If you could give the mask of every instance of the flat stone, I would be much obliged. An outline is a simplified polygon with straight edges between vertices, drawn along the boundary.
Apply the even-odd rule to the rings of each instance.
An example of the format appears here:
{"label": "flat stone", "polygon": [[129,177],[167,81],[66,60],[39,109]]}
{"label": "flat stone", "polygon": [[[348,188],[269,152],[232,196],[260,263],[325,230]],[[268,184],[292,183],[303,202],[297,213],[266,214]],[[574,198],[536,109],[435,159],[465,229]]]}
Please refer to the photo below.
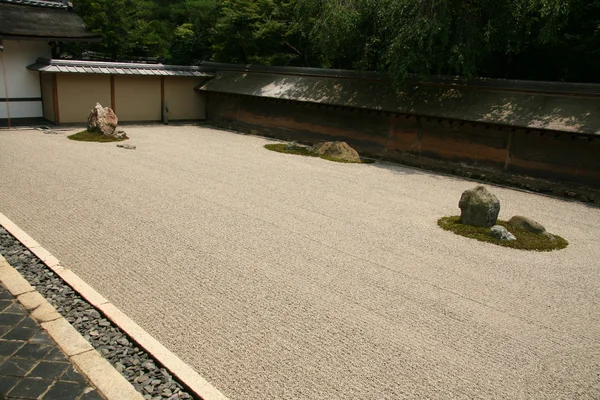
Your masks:
{"label": "flat stone", "polygon": [[136,148],[136,146],[135,145],[125,144],[117,144],[117,147],[131,150],[135,150]]}

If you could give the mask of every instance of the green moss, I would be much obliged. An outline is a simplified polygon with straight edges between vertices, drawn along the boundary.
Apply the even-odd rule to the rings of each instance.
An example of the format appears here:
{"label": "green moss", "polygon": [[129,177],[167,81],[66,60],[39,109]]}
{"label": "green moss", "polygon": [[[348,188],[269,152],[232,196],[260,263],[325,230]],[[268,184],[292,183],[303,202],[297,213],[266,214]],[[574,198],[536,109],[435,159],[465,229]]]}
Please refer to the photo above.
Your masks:
{"label": "green moss", "polygon": [[[344,160],[326,155],[321,155],[315,154],[311,152],[305,147],[297,147],[294,149],[288,150],[285,143],[279,143],[277,144],[268,144],[264,146],[266,149],[282,153],[300,155],[312,157],[319,157],[331,161],[345,163],[358,163],[356,162]],[[369,160],[361,159],[360,163],[373,163],[373,160]]]}
{"label": "green moss", "polygon": [[462,224],[459,216],[453,216],[451,217],[443,217],[438,220],[438,225],[442,228],[459,235],[485,242],[516,249],[534,251],[549,251],[562,249],[568,247],[568,242],[560,236],[554,235],[554,241],[543,235],[532,233],[522,229],[513,227],[509,225],[504,221],[498,220],[497,225],[503,226],[518,239],[514,241],[503,241],[496,239],[489,235],[490,228],[478,227],[470,225]]}
{"label": "green moss", "polygon": [[98,142],[117,142],[126,140],[127,138],[120,139],[107,136],[100,133],[94,132],[90,132],[85,130],[69,136],[68,137],[69,139],[77,141]]}

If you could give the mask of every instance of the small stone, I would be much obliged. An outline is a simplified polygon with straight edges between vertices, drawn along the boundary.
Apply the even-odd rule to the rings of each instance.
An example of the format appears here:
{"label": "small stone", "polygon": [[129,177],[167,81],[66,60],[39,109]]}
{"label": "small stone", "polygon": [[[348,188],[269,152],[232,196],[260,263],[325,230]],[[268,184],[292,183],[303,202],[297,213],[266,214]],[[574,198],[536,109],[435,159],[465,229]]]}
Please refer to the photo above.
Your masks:
{"label": "small stone", "polygon": [[125,144],[117,144],[117,147],[126,149],[135,150],[136,148],[136,146],[135,145]]}
{"label": "small stone", "polygon": [[496,225],[492,227],[490,231],[490,235],[496,239],[500,240],[509,241],[515,241],[516,237],[505,228],[504,227],[499,225]]}
{"label": "small stone", "polygon": [[155,364],[151,361],[150,361],[143,363],[142,367],[148,370],[152,370],[156,369],[156,368]]}
{"label": "small stone", "polygon": [[294,141],[286,143],[285,150],[295,150],[299,147],[297,143]]}
{"label": "small stone", "polygon": [[129,341],[125,338],[121,338],[117,340],[117,344],[118,343],[124,346],[128,346],[129,345]]}
{"label": "small stone", "polygon": [[144,390],[149,394],[150,394],[154,391],[154,387],[150,385],[146,385],[145,387],[144,385]]}
{"label": "small stone", "polygon": [[165,397],[170,397],[172,395],[172,391],[169,389],[164,389],[163,391],[162,389],[161,395]]}
{"label": "small stone", "polygon": [[122,364],[118,362],[115,365],[115,369],[120,373],[122,373],[124,369],[124,368],[123,364]]}
{"label": "small stone", "polygon": [[98,325],[105,327],[107,327],[111,325],[111,323],[110,322],[105,320],[100,320],[102,321],[99,321]]}

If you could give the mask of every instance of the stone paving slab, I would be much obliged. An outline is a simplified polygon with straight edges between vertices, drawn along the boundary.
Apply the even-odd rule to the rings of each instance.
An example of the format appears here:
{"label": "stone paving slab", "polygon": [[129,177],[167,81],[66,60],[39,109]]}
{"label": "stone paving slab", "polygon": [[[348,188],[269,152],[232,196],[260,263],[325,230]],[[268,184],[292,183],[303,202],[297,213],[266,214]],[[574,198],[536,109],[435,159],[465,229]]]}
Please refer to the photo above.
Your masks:
{"label": "stone paving slab", "polygon": [[29,315],[27,311],[6,288],[1,282],[0,284],[0,394],[7,399],[73,400],[100,400],[105,399],[67,357],[57,345]]}

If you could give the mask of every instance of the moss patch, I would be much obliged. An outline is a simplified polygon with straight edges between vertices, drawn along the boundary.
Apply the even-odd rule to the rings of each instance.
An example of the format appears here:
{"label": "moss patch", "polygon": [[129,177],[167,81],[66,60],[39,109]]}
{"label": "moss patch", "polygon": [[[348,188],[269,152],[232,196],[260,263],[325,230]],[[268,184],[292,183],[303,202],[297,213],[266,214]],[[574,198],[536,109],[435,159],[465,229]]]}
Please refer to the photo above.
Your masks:
{"label": "moss patch", "polygon": [[503,226],[518,239],[514,241],[503,241],[496,239],[489,235],[490,228],[479,227],[462,224],[459,216],[454,216],[450,217],[443,217],[438,220],[438,225],[442,228],[459,235],[485,242],[516,249],[534,251],[549,251],[562,249],[568,247],[568,242],[560,236],[554,235],[555,240],[553,241],[545,236],[540,234],[533,233],[508,225],[506,221],[497,220],[497,225]]}
{"label": "moss patch", "polygon": [[[325,155],[320,155],[312,153],[305,147],[298,147],[294,149],[288,150],[285,143],[279,143],[277,144],[268,144],[264,146],[266,149],[282,153],[300,155],[312,157],[319,157],[331,161],[345,163],[355,163],[357,162],[348,161]],[[373,160],[369,160],[361,159],[360,163],[373,163]]]}
{"label": "moss patch", "polygon": [[98,142],[117,142],[126,140],[127,138],[120,139],[106,136],[100,133],[94,132],[90,132],[86,130],[68,136],[69,139],[77,141]]}

